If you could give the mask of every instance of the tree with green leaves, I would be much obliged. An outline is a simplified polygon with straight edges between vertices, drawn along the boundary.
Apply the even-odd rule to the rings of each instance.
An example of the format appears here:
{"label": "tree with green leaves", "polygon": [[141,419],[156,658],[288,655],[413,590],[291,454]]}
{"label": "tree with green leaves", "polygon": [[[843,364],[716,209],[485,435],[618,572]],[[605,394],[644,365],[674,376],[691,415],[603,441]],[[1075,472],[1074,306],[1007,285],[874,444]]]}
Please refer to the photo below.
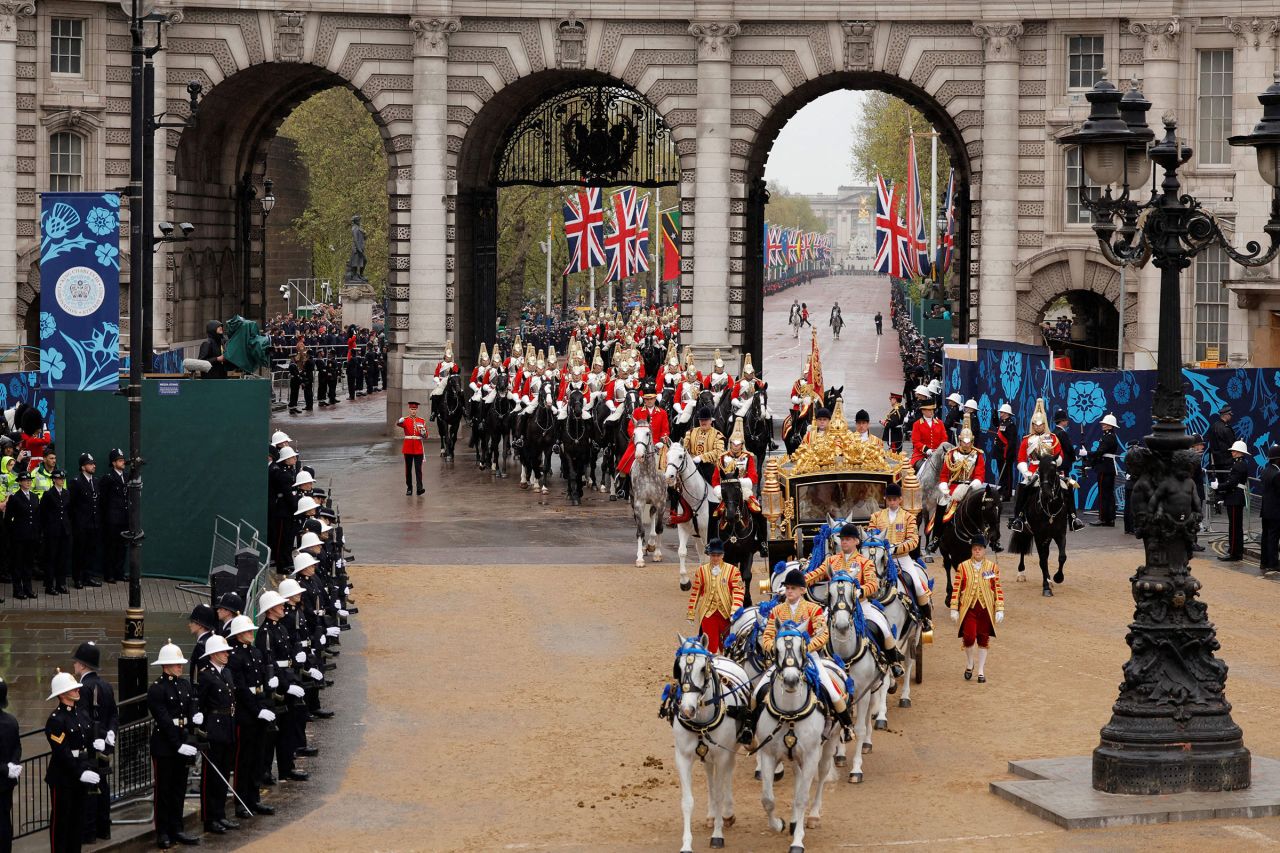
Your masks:
{"label": "tree with green leaves", "polygon": [[[916,156],[924,214],[928,216],[929,202],[931,146],[928,134],[933,131],[933,127],[923,114],[904,101],[885,92],[871,91],[862,99],[851,151],[855,173],[873,187],[878,173],[901,189],[905,189],[908,167],[908,139],[913,130],[916,138]],[[936,191],[940,213],[945,200],[947,179],[951,165],[945,146],[939,144],[938,151]]]}
{"label": "tree with green leaves", "polygon": [[371,115],[351,90],[337,86],[314,95],[297,107],[280,127],[279,134],[294,140],[308,173],[307,204],[302,214],[290,224],[299,244],[310,247],[316,277],[331,280],[336,287],[342,283],[350,250],[352,216],[360,214],[366,235],[366,277],[381,297],[387,281],[389,205],[387,191],[388,168],[381,134]]}
{"label": "tree with green leaves", "polygon": [[765,219],[769,224],[816,233],[827,233],[826,222],[813,211],[807,198],[803,195],[793,194],[784,187],[772,181],[768,183],[769,200],[765,212]]}

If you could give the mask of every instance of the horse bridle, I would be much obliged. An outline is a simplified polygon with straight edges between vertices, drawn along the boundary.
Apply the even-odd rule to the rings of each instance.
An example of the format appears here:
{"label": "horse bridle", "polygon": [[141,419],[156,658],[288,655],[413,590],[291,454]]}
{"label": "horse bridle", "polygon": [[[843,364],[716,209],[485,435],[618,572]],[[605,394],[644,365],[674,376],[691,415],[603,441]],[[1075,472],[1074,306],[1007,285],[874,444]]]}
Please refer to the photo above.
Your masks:
{"label": "horse bridle", "polygon": [[[740,495],[737,504],[733,504],[738,510],[736,522],[730,522],[730,537],[720,536],[721,539],[735,544],[741,539],[748,539],[754,531],[755,518],[750,512],[741,512],[741,507],[745,505],[746,498],[739,487]],[[726,511],[717,522],[717,532],[722,529],[727,515]],[[722,501],[721,506],[730,506],[729,502]]]}
{"label": "horse bridle", "polygon": [[[679,484],[679,490],[684,494],[691,494],[682,487],[693,478],[686,473],[691,470],[694,476],[699,476],[696,465],[692,463],[691,456],[686,450],[680,454],[681,462],[676,472]],[[696,506],[692,507],[692,511],[695,515],[703,505],[709,501],[710,493],[710,487],[704,490],[703,495]],[[673,464],[668,455],[669,467]]]}

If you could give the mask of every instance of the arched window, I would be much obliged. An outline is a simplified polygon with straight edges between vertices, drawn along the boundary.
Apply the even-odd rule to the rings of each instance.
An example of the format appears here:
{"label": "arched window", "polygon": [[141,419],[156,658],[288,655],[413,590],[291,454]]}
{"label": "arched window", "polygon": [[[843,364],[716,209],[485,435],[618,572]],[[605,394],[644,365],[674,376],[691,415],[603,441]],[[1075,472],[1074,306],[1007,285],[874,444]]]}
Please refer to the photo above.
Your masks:
{"label": "arched window", "polygon": [[49,186],[51,191],[75,192],[81,190],[83,184],[84,162],[83,152],[84,144],[82,137],[74,133],[64,131],[55,133],[50,136],[49,159]]}

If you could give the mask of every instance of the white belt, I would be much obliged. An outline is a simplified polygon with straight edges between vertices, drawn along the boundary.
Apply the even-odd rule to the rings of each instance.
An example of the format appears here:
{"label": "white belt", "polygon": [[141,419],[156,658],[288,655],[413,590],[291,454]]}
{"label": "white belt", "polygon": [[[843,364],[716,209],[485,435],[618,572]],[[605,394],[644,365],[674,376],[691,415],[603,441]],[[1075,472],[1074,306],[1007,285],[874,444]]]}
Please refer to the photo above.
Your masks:
{"label": "white belt", "polygon": [[421,441],[423,437],[416,435],[406,435],[404,440],[414,440]]}
{"label": "white belt", "polygon": [[1117,454],[1111,454],[1107,453],[1109,454],[1104,454],[1102,455],[1106,458],[1113,459],[1119,458]]}
{"label": "white belt", "polygon": [[287,668],[289,664],[288,660],[276,660],[275,663],[277,668]]}
{"label": "white belt", "polygon": [[309,640],[304,640],[300,642],[300,646],[304,648],[309,648],[311,644]]}
{"label": "white belt", "polygon": [[72,749],[71,751],[72,757],[79,758],[83,750],[76,749]]}

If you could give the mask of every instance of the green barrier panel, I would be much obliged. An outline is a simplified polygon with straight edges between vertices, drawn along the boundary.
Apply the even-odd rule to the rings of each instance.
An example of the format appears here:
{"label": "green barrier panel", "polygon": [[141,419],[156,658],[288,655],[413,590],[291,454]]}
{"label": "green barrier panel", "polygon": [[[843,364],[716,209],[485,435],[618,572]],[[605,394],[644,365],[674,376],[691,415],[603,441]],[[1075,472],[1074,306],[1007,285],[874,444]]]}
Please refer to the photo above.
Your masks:
{"label": "green barrier panel", "polygon": [[[270,383],[263,380],[214,380],[158,379],[144,381],[142,438],[145,467],[143,473],[143,572],[145,576],[207,580],[215,518],[220,515],[232,521],[244,520],[265,535],[267,503],[266,451],[269,438]],[[87,450],[97,459],[99,477],[108,470],[108,452],[114,447],[128,451],[128,406],[124,396],[102,392],[56,392],[59,463],[71,477],[78,476],[78,455]]]}

